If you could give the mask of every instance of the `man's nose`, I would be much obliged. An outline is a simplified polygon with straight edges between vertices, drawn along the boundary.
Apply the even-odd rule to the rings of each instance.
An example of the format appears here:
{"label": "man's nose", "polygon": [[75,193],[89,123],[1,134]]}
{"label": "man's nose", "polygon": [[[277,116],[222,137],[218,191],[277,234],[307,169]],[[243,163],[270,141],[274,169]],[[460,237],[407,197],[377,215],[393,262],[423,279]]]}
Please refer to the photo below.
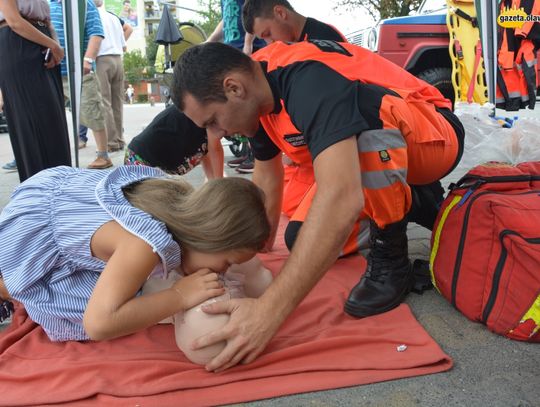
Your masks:
{"label": "man's nose", "polygon": [[227,134],[225,130],[217,128],[207,128],[207,134],[208,136],[213,138],[220,139],[226,136]]}

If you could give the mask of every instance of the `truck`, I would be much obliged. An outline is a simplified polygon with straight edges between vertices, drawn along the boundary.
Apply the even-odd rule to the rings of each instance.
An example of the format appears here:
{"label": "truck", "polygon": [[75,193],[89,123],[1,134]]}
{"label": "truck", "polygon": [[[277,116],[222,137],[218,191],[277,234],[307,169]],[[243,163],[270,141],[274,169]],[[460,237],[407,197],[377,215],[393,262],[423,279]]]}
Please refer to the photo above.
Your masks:
{"label": "truck", "polygon": [[447,6],[445,0],[424,0],[419,9],[408,16],[385,19],[374,26],[353,32],[346,37],[350,42],[365,47],[375,52],[407,70],[407,71],[433,85],[447,98],[454,101],[455,97],[451,80],[452,68],[449,52],[449,34],[446,23]]}

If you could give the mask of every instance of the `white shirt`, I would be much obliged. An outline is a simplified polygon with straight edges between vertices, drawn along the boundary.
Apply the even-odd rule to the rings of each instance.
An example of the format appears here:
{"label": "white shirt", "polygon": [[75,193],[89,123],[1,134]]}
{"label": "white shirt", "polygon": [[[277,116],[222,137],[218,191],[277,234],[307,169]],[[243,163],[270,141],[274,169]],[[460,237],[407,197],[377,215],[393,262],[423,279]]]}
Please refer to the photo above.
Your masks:
{"label": "white shirt", "polygon": [[115,15],[107,11],[102,7],[98,8],[102,22],[105,35],[105,37],[102,41],[98,54],[98,56],[111,55],[123,55],[123,50],[126,45],[122,26],[119,18]]}

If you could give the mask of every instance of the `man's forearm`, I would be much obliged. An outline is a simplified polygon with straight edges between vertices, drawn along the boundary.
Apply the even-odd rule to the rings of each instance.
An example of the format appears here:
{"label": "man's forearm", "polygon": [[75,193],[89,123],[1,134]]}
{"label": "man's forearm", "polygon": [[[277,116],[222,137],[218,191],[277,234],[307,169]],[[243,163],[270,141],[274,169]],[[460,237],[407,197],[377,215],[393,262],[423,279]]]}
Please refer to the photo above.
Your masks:
{"label": "man's forearm", "polygon": [[289,315],[317,283],[336,260],[360,212],[359,206],[348,202],[339,191],[325,191],[324,194],[316,194],[308,215],[295,242],[293,250],[281,271],[263,296],[264,300],[272,304],[275,310],[281,314],[284,319]]}
{"label": "man's forearm", "polygon": [[252,179],[257,186],[262,189],[265,195],[265,203],[266,211],[271,227],[271,233],[266,246],[266,250],[271,250],[274,243],[281,213],[283,194],[283,167],[281,161],[281,156],[268,161],[256,161],[255,168]]}
{"label": "man's forearm", "polygon": [[87,49],[84,56],[95,60],[99,52],[99,51],[103,38],[99,36],[90,36],[88,44]]}
{"label": "man's forearm", "polygon": [[209,35],[206,41],[209,42],[218,42],[223,40],[223,21],[220,21],[220,22],[216,27],[214,31]]}
{"label": "man's forearm", "polygon": [[126,23],[125,22],[122,28],[123,28],[123,30],[125,41],[128,41],[133,31],[133,29],[130,24]]}
{"label": "man's forearm", "polygon": [[289,257],[273,283],[261,298],[283,319],[295,308],[317,283],[336,260],[364,205],[355,137],[351,137],[322,152],[314,163],[315,174],[318,188],[305,221],[301,228]]}

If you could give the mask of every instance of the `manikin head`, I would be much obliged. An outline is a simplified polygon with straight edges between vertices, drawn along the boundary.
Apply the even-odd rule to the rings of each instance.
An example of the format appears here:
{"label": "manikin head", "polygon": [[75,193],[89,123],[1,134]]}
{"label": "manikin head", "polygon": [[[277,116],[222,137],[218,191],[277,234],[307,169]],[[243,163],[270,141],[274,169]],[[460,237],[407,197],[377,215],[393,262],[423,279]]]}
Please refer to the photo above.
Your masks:
{"label": "manikin head", "polygon": [[243,25],[246,31],[270,43],[277,41],[288,42],[296,42],[303,39],[299,38],[305,23],[305,18],[296,12],[287,0],[246,0],[243,7],[242,12]]}
{"label": "manikin head", "polygon": [[[220,137],[237,134],[253,137],[259,128],[259,117],[273,110],[273,101],[270,89],[259,65],[248,56],[236,49],[225,44],[214,42],[209,42],[189,48],[177,61],[174,68],[174,77],[172,91],[172,99],[176,106],[182,111],[198,126],[207,129],[209,136]],[[268,109],[264,103],[270,99],[272,106]]]}

